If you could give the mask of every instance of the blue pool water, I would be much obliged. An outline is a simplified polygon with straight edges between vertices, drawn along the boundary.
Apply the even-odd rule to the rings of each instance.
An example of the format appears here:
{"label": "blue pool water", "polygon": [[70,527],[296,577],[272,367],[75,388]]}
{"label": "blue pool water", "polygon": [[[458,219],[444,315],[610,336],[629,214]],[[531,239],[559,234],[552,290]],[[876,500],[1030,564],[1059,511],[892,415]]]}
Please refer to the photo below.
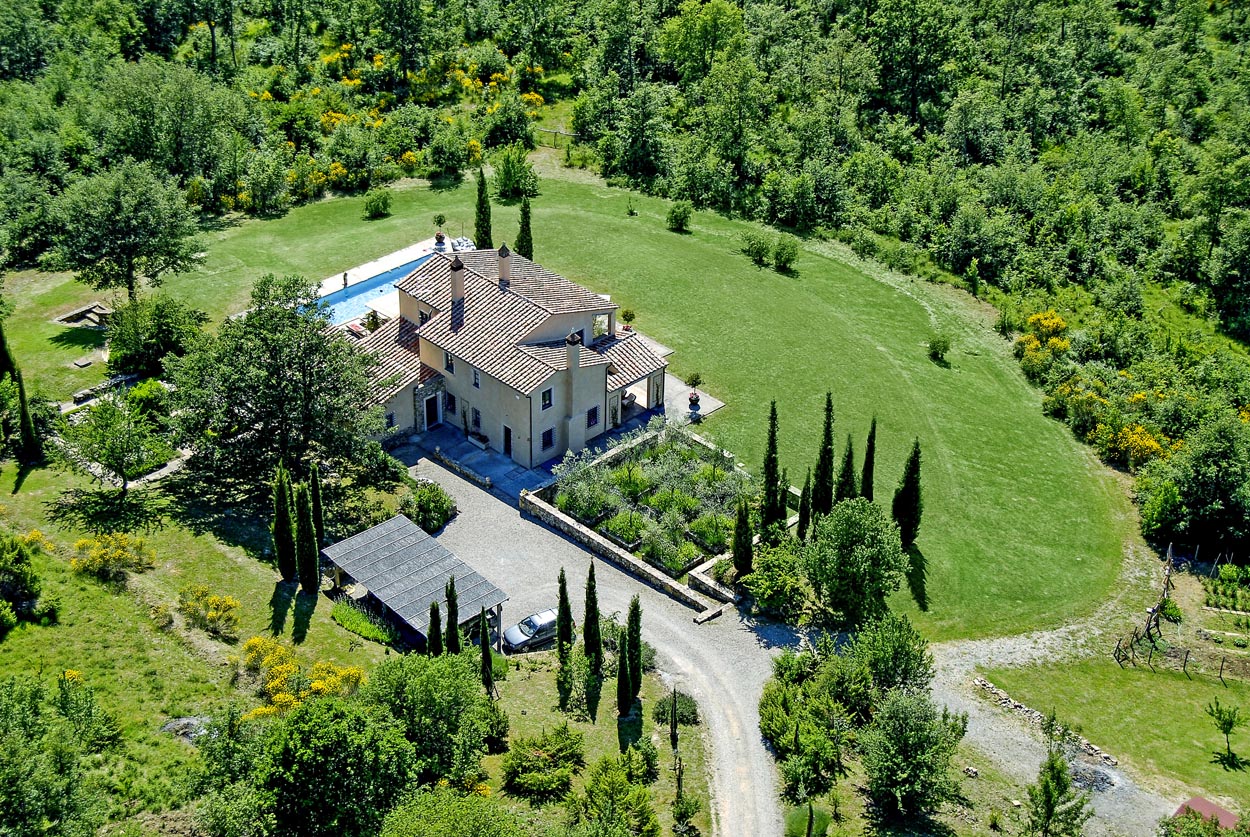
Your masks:
{"label": "blue pool water", "polygon": [[368,303],[393,292],[397,281],[401,280],[430,256],[426,255],[415,260],[351,285],[347,288],[333,292],[322,297],[322,302],[329,306],[332,323],[336,325],[342,324],[363,316],[369,310]]}

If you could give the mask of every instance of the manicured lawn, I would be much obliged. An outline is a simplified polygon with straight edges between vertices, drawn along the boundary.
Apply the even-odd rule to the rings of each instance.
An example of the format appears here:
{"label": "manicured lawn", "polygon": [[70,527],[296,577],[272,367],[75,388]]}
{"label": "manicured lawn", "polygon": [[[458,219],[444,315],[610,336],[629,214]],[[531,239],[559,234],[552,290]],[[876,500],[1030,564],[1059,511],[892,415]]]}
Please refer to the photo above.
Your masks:
{"label": "manicured lawn", "polygon": [[[595,722],[576,719],[557,710],[556,664],[554,651],[510,657],[508,679],[498,684],[502,703],[510,718],[510,738],[537,736],[565,721],[584,735],[584,748],[587,769],[605,755],[617,755],[620,751],[615,700],[615,679],[606,679]],[[649,674],[644,680],[642,695],[642,736],[650,738],[659,752],[659,778],[649,787],[652,805],[660,821],[662,834],[671,834],[672,806],[675,796],[675,777],[667,727],[658,728],[651,719],[652,706],[667,691],[657,676]],[[685,792],[695,794],[703,803],[695,822],[703,835],[711,835],[708,787],[708,769],[701,728],[684,726],[680,730],[679,749],[683,762],[683,787]],[[500,790],[502,755],[488,756],[484,765],[490,775],[488,782],[494,790],[527,820],[551,829],[564,821],[564,808],[557,802],[533,808],[523,799]],[[573,779],[574,792],[583,788],[586,769],[582,769]],[[721,824],[733,833],[732,824]]]}
{"label": "manicured lawn", "polygon": [[[1209,672],[1187,679],[1183,673],[1129,666],[1123,670],[1110,658],[1068,664],[987,671],[986,676],[1016,699],[1044,713],[1054,707],[1065,722],[1079,727],[1087,738],[1142,774],[1164,776],[1184,787],[1184,793],[1197,793],[1223,801],[1234,810],[1243,809],[1250,798],[1250,770],[1226,770],[1215,758],[1224,752],[1224,739],[1203,709],[1217,697],[1226,705],[1240,706],[1243,713],[1250,711],[1250,684],[1227,677],[1225,686]],[[1250,731],[1243,729],[1232,736],[1232,750],[1243,758],[1250,758]]]}
{"label": "manicured lawn", "polygon": [[[769,399],[779,401],[782,461],[797,485],[815,458],[825,390],[834,392],[839,447],[851,432],[860,455],[871,416],[879,417],[876,495],[888,504],[913,436],[923,444],[925,517],[919,542],[924,583],[897,596],[894,605],[908,611],[932,639],[1012,633],[1063,622],[1089,610],[1109,591],[1132,520],[1130,504],[1113,478],[1062,426],[1040,415],[1040,395],[1025,382],[1005,342],[990,330],[988,316],[965,296],[946,288],[855,267],[843,252],[819,243],[806,244],[792,276],[754,267],[738,251],[738,236],[752,225],[697,212],[687,236],[663,228],[668,203],[607,187],[578,171],[564,179],[544,178],[533,209],[537,260],[639,312],[637,327],[677,350],[672,363],[677,373],[702,372],[706,389],[728,405],[703,427],[755,471],[762,456]],[[392,217],[371,223],[360,219],[361,198],[327,200],[267,221],[246,220],[205,233],[208,261],[194,273],[168,279],[167,290],[218,317],[244,308],[251,284],[264,271],[322,278],[430,236],[434,212],[446,213],[448,234],[472,233],[472,179],[456,190],[435,190],[415,180],[396,185]],[[43,353],[54,335],[27,326],[47,319],[49,286],[65,305],[94,294],[63,278],[23,275],[10,279],[6,289],[18,308],[11,324],[20,358],[47,389],[66,396],[91,376],[65,370],[71,352]],[[495,244],[516,238],[517,207],[494,205]],[[949,369],[928,360],[925,343],[938,330],[953,338]],[[639,214],[626,216],[630,201]]]}

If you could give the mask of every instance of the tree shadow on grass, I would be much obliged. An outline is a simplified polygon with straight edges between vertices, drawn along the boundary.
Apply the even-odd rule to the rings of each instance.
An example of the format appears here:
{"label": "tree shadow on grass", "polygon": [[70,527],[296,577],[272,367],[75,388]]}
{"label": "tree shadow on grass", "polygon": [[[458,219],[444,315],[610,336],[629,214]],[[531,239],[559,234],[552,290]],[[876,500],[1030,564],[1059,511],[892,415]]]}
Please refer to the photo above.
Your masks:
{"label": "tree shadow on grass", "polygon": [[271,635],[278,636],[282,634],[285,628],[286,620],[297,591],[296,583],[279,580],[275,583],[269,604],[271,615],[269,628]]}
{"label": "tree shadow on grass", "polygon": [[49,342],[56,346],[81,350],[94,350],[103,346],[106,338],[106,332],[101,329],[97,329],[81,327],[66,327],[49,338]]}
{"label": "tree shadow on grass", "polygon": [[22,487],[25,481],[30,474],[41,467],[43,463],[23,463],[18,466],[11,495],[15,496],[20,493]]}
{"label": "tree shadow on grass", "polygon": [[592,675],[588,676],[585,688],[586,694],[587,713],[589,716],[592,724],[597,722],[597,715],[602,696],[603,678]]}
{"label": "tree shadow on grass", "polygon": [[317,606],[319,595],[302,592],[295,596],[295,602],[292,632],[292,640],[294,644],[302,644],[306,638],[312,616]]}
{"label": "tree shadow on grass", "polygon": [[865,834],[874,837],[955,837],[956,833],[950,826],[927,815],[920,815],[906,819],[892,818],[885,818],[876,813],[870,813]]}
{"label": "tree shadow on grass", "polygon": [[271,537],[266,524],[268,518],[266,505],[260,500],[243,497],[236,490],[204,480],[190,469],[186,468],[163,477],[160,484],[171,500],[168,510],[171,518],[195,534],[211,534],[222,542],[240,547],[251,557],[271,562]]}
{"label": "tree shadow on grass", "polygon": [[1240,758],[1237,754],[1228,752],[1217,752],[1213,754],[1211,762],[1214,764],[1219,764],[1225,771],[1235,771],[1244,772],[1250,764],[1250,761]]}
{"label": "tree shadow on grass", "polygon": [[620,752],[624,753],[632,745],[639,741],[642,737],[643,719],[641,702],[636,698],[628,716],[617,718],[618,734],[618,744]]}
{"label": "tree shadow on grass", "polygon": [[84,529],[95,534],[121,532],[128,533],[153,531],[163,527],[169,504],[168,500],[158,488],[135,488],[125,493],[113,488],[95,489],[68,489],[57,498],[44,504],[48,518],[54,522]]}
{"label": "tree shadow on grass", "polygon": [[924,613],[928,611],[928,602],[926,585],[927,577],[927,561],[922,551],[913,544],[907,551],[908,562],[907,579],[909,589],[920,610]]}
{"label": "tree shadow on grass", "polygon": [[459,188],[465,179],[462,173],[456,172],[451,174],[442,174],[433,176],[429,179],[431,191],[438,192],[442,192],[453,191]]}

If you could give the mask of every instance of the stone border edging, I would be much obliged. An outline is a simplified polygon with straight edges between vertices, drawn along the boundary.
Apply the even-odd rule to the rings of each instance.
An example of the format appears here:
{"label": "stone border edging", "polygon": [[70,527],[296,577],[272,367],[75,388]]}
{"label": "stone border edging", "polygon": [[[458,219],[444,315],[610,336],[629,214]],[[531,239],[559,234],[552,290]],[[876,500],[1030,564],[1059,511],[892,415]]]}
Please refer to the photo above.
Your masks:
{"label": "stone border edging", "polygon": [[460,476],[489,491],[493,489],[493,482],[490,477],[482,475],[444,454],[439,447],[435,447],[433,451],[428,451],[429,456],[443,466]]}
{"label": "stone border edging", "polygon": [[707,604],[694,594],[690,588],[677,582],[621,549],[611,542],[564,514],[535,494],[523,490],[518,502],[519,510],[558,531],[568,535],[598,556],[619,566],[649,585],[679,602],[701,613],[708,609]]}
{"label": "stone border edging", "polygon": [[[1042,713],[1015,700],[1003,690],[997,687],[985,678],[977,676],[972,682],[976,687],[988,693],[996,704],[1006,710],[1022,717],[1032,725],[1040,728],[1046,716]],[[1107,765],[1114,766],[1118,765],[1118,760],[1081,736],[1073,734],[1073,738],[1081,751],[1100,760]]]}
{"label": "stone border edging", "polygon": [[726,603],[736,603],[739,597],[734,591],[718,582],[708,575],[708,571],[720,560],[730,558],[729,554],[727,553],[707,559],[688,572],[688,582],[690,587],[718,601]]}

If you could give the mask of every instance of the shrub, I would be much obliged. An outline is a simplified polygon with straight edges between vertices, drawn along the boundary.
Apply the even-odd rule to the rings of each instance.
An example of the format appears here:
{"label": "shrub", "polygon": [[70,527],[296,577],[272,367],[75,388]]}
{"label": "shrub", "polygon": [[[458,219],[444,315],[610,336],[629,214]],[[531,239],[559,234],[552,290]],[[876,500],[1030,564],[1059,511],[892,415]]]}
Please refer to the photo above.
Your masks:
{"label": "shrub", "polygon": [[936,362],[943,362],[951,347],[951,341],[949,337],[945,335],[935,335],[928,340],[928,352],[930,359]]}
{"label": "shrub", "polygon": [[782,234],[777,239],[773,249],[772,255],[774,266],[778,271],[787,272],[791,270],[799,254],[799,244],[796,237],[786,234]]}
{"label": "shrub", "polygon": [[711,569],[710,574],[713,579],[719,583],[732,586],[737,581],[737,573],[732,559],[721,559],[716,562]]}
{"label": "shrub", "polygon": [[383,619],[368,612],[347,596],[336,600],[331,612],[332,619],[345,629],[365,639],[385,645],[394,645],[400,638],[395,628]]}
{"label": "shrub", "polygon": [[9,631],[16,627],[18,620],[17,616],[12,606],[6,601],[0,598],[0,639],[3,639]]}
{"label": "shrub", "polygon": [[652,713],[654,722],[660,726],[665,726],[669,723],[671,707],[675,694],[677,703],[678,719],[679,724],[689,726],[699,725],[699,718],[698,705],[694,698],[679,690],[674,693],[670,692],[654,704]]}
{"label": "shrub", "polygon": [[694,497],[680,490],[660,490],[647,499],[646,504],[658,514],[663,515],[671,511],[675,512],[685,520],[691,517],[699,510],[699,501]]}
{"label": "shrub", "polygon": [[364,199],[363,217],[367,220],[381,219],[390,215],[392,193],[387,187],[375,187],[368,190]]}
{"label": "shrub", "polygon": [[751,574],[744,579],[743,583],[753,596],[758,607],[766,613],[772,613],[786,620],[796,619],[802,611],[807,595],[806,589],[800,576],[797,556],[783,545],[775,548],[761,547],[754,556]]}
{"label": "shrub", "polygon": [[569,727],[567,722],[536,738],[519,738],[513,741],[502,761],[503,787],[516,794],[536,799],[551,799],[564,797],[570,790],[573,772],[584,764],[583,734]]}
{"label": "shrub", "polygon": [[764,232],[757,230],[748,230],[741,234],[742,246],[742,252],[757,265],[762,266],[768,262],[772,247],[768,237]]}
{"label": "shrub", "polygon": [[734,521],[726,515],[714,513],[708,513],[701,516],[691,523],[690,530],[713,554],[720,554],[728,547],[729,539],[734,527]]}
{"label": "shrub", "polygon": [[433,533],[442,528],[458,512],[454,500],[439,484],[421,479],[411,493],[404,495],[400,502],[399,510],[428,533]]}
{"label": "shrub", "polygon": [[123,533],[116,533],[81,539],[75,545],[75,554],[70,563],[71,569],[77,573],[95,576],[99,580],[107,582],[124,582],[128,571],[141,572],[154,566],[155,555],[142,539]]}
{"label": "shrub", "polygon": [[524,196],[535,197],[538,193],[538,178],[527,158],[527,152],[524,146],[516,144],[506,147],[494,157],[494,187],[500,199],[520,198]]}
{"label": "shrub", "polygon": [[133,408],[140,414],[151,420],[159,426],[163,424],[163,420],[169,416],[168,391],[164,384],[156,378],[149,378],[137,384],[126,392],[126,399]]}
{"label": "shrub", "polygon": [[645,737],[630,745],[622,756],[622,765],[630,782],[645,785],[655,782],[659,775],[659,759],[657,749],[649,737]]}
{"label": "shrub", "polygon": [[182,589],[179,594],[178,610],[188,621],[191,625],[221,639],[230,640],[237,639],[239,623],[238,611],[240,604],[234,597],[213,595],[205,585],[194,585]]}
{"label": "shrub", "polygon": [[620,316],[621,321],[627,325],[632,324],[636,318],[636,312],[630,308],[621,309]]}
{"label": "shrub", "polygon": [[680,233],[688,230],[690,220],[692,213],[692,207],[690,203],[686,201],[678,201],[669,208],[666,219],[666,225],[669,230]]}

